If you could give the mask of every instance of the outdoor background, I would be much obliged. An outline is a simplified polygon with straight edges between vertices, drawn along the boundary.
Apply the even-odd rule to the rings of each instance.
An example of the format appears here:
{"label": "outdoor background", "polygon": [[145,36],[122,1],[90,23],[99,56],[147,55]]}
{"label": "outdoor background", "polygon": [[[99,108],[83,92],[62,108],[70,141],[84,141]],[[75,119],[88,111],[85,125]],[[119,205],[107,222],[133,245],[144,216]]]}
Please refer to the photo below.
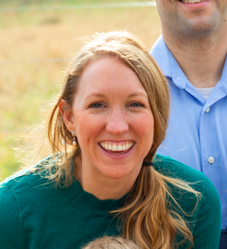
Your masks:
{"label": "outdoor background", "polygon": [[[63,73],[71,58],[79,49],[82,45],[78,38],[98,32],[117,30],[127,30],[139,36],[149,50],[161,32],[159,19],[156,7],[152,6],[136,7],[118,7],[112,8],[107,4],[114,3],[147,2],[149,1],[129,0],[13,0],[1,0],[0,3],[0,180],[10,175],[20,167],[15,150],[13,148],[17,147],[21,142],[20,137],[33,125],[41,122],[44,108],[53,98],[58,92],[64,74]],[[89,8],[89,4],[103,4],[98,8]],[[82,8],[75,8],[77,6]]]}

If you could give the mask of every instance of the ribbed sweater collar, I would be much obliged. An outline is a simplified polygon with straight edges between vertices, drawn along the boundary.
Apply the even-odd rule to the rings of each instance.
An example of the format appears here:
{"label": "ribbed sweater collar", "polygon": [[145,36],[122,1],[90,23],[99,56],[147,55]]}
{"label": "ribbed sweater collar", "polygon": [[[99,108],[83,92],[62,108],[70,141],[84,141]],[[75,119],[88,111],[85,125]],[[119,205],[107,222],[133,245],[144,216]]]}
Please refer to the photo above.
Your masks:
{"label": "ribbed sweater collar", "polygon": [[79,209],[85,213],[92,216],[103,216],[104,214],[117,209],[122,206],[123,201],[125,197],[120,198],[122,199],[116,200],[100,200],[93,195],[83,190],[79,182],[74,178],[74,180],[72,186],[67,188],[63,188],[59,189],[62,191],[64,197],[70,204],[71,205],[76,208]]}

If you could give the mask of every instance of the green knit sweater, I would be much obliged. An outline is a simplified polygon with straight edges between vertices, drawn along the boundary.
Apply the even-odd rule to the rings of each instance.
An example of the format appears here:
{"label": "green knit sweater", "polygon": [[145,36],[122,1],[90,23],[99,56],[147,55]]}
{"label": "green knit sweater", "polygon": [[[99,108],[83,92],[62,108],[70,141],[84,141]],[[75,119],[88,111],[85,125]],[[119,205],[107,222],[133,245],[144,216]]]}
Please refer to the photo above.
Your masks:
{"label": "green knit sweater", "polygon": [[[79,248],[90,241],[98,237],[105,235],[119,235],[118,220],[107,212],[119,208],[122,204],[124,197],[119,200],[100,200],[83,190],[80,185],[75,179],[71,187],[67,188],[55,188],[54,184],[34,173],[27,174],[27,171],[22,171],[3,181],[0,185],[0,248],[5,249],[66,249]],[[203,196],[194,213],[186,218],[190,228],[194,236],[194,248],[199,249],[217,249],[219,244],[220,232],[220,201],[216,190],[210,181],[201,173],[169,158],[160,156],[156,156],[154,160],[154,166],[156,170],[163,174],[195,183],[192,187],[201,192]],[[177,200],[185,212],[189,212],[193,209],[197,199],[191,194],[170,186],[172,189],[172,194]],[[179,247],[182,249],[187,248],[187,245]]]}

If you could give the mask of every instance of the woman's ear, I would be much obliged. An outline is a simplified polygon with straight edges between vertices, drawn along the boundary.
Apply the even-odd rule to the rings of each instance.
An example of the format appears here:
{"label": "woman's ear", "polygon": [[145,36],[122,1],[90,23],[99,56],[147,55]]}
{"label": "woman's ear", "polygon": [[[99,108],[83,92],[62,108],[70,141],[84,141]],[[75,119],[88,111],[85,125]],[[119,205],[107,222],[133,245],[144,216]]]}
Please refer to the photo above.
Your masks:
{"label": "woman's ear", "polygon": [[72,112],[72,108],[68,105],[64,99],[63,98],[59,104],[59,110],[62,117],[64,123],[67,129],[71,134],[72,130],[73,132],[75,128]]}

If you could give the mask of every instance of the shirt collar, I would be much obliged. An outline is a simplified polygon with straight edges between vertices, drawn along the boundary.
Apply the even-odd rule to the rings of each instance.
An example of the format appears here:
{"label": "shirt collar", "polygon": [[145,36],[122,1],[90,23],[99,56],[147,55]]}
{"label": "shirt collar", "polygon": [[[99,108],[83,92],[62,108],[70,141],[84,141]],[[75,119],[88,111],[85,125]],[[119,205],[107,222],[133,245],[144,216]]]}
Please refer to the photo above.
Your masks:
{"label": "shirt collar", "polygon": [[227,58],[226,56],[225,62],[222,73],[222,75],[219,82],[220,82],[220,83],[223,87],[223,89],[226,93],[227,95]]}
{"label": "shirt collar", "polygon": [[[158,64],[162,71],[165,76],[171,78],[175,85],[182,89],[189,88],[194,88],[188,80],[177,62],[165,43],[162,34],[155,43],[152,48],[150,52],[150,53],[155,60]],[[217,85],[222,85],[222,88],[227,95],[227,58],[225,61],[221,78]]]}
{"label": "shirt collar", "polygon": [[184,74],[182,70],[168,48],[165,43],[162,34],[155,43],[150,52],[150,53],[155,60],[158,64],[162,71],[165,76],[171,78],[174,82],[174,84],[183,89],[185,88],[188,81],[187,77]]}

